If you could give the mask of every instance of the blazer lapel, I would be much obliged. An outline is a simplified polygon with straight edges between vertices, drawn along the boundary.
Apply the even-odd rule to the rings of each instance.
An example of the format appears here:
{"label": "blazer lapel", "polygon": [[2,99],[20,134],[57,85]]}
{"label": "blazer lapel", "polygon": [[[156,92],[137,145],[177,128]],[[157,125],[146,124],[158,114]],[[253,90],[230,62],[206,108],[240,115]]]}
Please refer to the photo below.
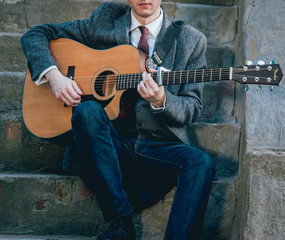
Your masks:
{"label": "blazer lapel", "polygon": [[118,45],[127,44],[129,44],[129,37],[130,21],[131,23],[130,16],[130,8],[129,8],[126,13],[126,14],[119,18],[114,20],[115,30],[115,34]]}
{"label": "blazer lapel", "polygon": [[172,21],[171,19],[163,9],[164,13],[163,24],[159,34],[156,40],[154,48],[154,52],[157,49],[159,42],[161,38],[163,39],[166,33],[166,29],[171,25]]}

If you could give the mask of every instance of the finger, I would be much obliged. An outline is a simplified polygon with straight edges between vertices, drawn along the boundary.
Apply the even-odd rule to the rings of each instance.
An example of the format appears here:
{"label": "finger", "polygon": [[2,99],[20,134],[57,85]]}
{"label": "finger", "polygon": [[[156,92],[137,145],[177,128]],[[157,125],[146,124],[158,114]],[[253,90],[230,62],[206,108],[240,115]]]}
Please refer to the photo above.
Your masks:
{"label": "finger", "polygon": [[148,95],[148,91],[145,86],[143,81],[142,81],[138,84],[138,88],[137,88],[139,93],[142,97],[146,97]]}
{"label": "finger", "polygon": [[78,105],[81,101],[81,98],[78,94],[79,98],[74,98],[68,93],[70,92],[64,92],[63,95],[63,97],[67,100],[68,104],[68,106],[74,106]]}
{"label": "finger", "polygon": [[152,78],[148,78],[143,81],[146,88],[148,92],[151,96],[157,94],[155,93],[159,92],[160,88],[159,87],[154,81]]}
{"label": "finger", "polygon": [[64,104],[68,105],[66,106],[71,106],[71,104],[64,95],[62,95],[57,99],[60,100],[63,102],[64,102]]}
{"label": "finger", "polygon": [[75,90],[73,86],[73,84],[70,85],[72,86],[68,86],[66,90],[68,94],[69,95],[70,95],[73,100],[77,100],[81,99],[81,97]]}
{"label": "finger", "polygon": [[72,84],[74,89],[77,94],[82,95],[83,94],[81,90],[78,86],[76,82],[74,81],[72,81]]}

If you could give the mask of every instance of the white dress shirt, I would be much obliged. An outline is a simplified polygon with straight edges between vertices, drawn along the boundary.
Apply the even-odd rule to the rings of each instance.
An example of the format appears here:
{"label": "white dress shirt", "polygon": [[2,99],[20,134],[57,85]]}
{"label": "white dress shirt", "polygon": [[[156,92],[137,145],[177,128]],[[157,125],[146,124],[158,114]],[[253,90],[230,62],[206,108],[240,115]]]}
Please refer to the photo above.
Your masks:
{"label": "white dress shirt", "polygon": [[[163,22],[163,12],[161,9],[160,14],[160,16],[156,19],[150,23],[144,26],[148,28],[148,39],[149,51],[149,55],[150,57],[153,53],[155,42],[158,35],[161,29]],[[130,37],[130,41],[133,46],[137,47],[141,36],[141,33],[138,27],[141,26],[141,25],[135,17],[131,11],[131,18]]]}

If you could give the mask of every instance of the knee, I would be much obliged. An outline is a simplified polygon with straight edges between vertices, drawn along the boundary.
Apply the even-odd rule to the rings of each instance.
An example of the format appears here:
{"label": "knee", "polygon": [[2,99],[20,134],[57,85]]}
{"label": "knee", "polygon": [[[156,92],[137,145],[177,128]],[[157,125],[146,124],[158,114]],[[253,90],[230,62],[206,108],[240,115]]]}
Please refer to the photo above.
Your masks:
{"label": "knee", "polygon": [[94,123],[102,121],[102,122],[106,122],[107,118],[107,115],[105,111],[102,106],[98,103],[94,101],[87,101],[78,105],[75,109],[73,113],[71,121],[72,121],[72,125],[79,124],[82,126],[86,124],[88,127],[88,124]]}
{"label": "knee", "polygon": [[75,109],[72,116],[72,120],[79,118],[88,119],[101,115],[104,111],[103,107],[98,103],[94,101],[87,101],[78,105]]}
{"label": "knee", "polygon": [[188,154],[186,160],[184,164],[184,168],[191,168],[194,166],[196,166],[197,167],[200,174],[202,175],[209,176],[213,177],[215,173],[215,165],[213,160],[207,153],[197,149],[196,150],[194,155],[193,152],[190,154]]}

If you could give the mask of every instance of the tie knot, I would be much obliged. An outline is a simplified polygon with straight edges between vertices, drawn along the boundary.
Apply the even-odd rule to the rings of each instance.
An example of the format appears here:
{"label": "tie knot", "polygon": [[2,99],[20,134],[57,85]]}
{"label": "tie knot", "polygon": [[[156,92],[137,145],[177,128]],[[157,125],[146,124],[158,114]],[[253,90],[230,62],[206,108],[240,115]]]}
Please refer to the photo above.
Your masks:
{"label": "tie knot", "polygon": [[141,34],[147,35],[147,29],[148,31],[147,27],[144,26],[140,26],[138,27],[141,32]]}

